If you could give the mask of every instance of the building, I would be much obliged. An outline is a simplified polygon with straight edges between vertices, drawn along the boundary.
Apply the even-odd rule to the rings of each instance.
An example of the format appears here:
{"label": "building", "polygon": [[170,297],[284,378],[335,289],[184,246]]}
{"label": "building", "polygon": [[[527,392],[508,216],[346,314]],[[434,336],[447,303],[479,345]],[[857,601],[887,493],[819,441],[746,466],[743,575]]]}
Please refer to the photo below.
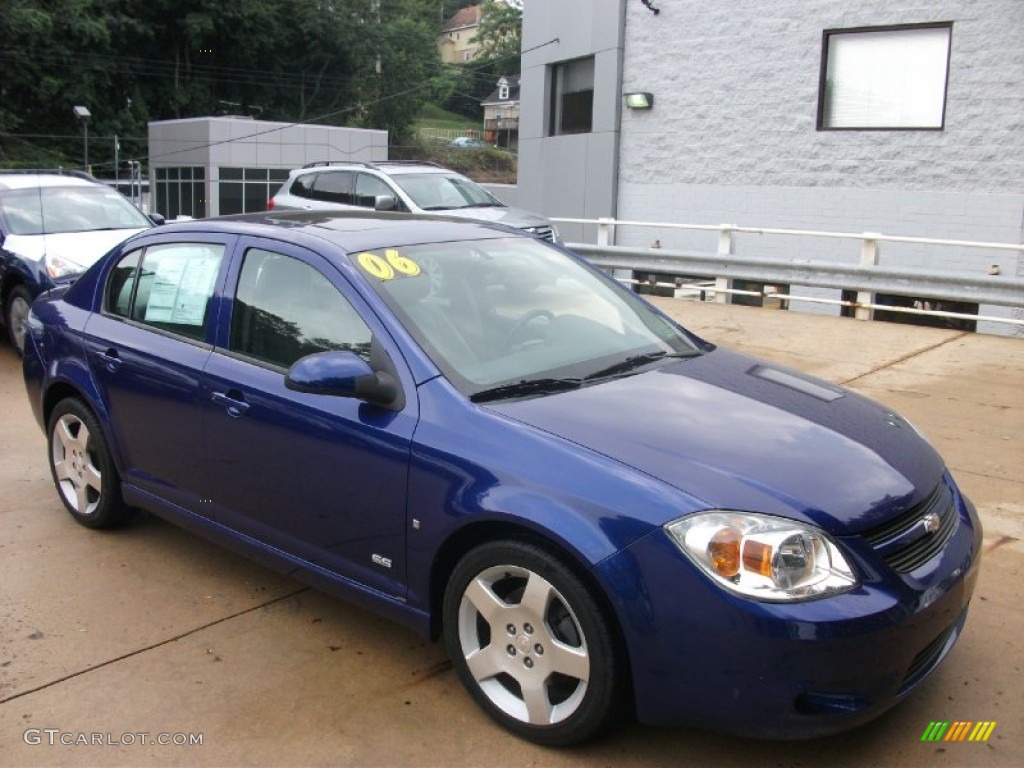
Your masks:
{"label": "building", "polygon": [[518,146],[520,103],[520,77],[516,75],[500,77],[494,91],[481,103],[484,113],[484,137],[487,142],[503,148],[515,150]]}
{"label": "building", "polygon": [[[524,10],[518,201],[550,216],[712,224],[890,234],[979,241],[1022,243],[1024,194],[1024,4],[1018,0],[917,0],[913,2],[886,0],[774,0],[770,3],[723,0],[714,3],[644,2],[640,0],[564,0],[558,3],[526,3]],[[886,244],[880,260],[885,264],[986,272],[997,262],[1002,273],[1024,277],[1024,259],[1017,252],[926,248],[911,244]],[[856,248],[845,241],[805,242],[780,238],[752,243],[746,254],[856,261]],[[615,234],[620,245],[649,245],[656,237],[664,247],[715,250],[707,234],[622,228]],[[650,109],[627,108],[625,94],[650,94]],[[563,234],[570,240],[592,234],[582,225],[564,225]],[[1007,316],[1011,308],[985,308],[984,314]]]}
{"label": "building", "polygon": [[181,216],[204,217],[266,210],[268,201],[287,178],[289,171],[312,162],[343,160],[375,161],[388,159],[388,131],[262,121],[239,117],[205,117],[151,122],[148,127],[151,210],[171,219]]}
{"label": "building", "polygon": [[441,33],[436,40],[442,63],[451,64],[459,64],[471,61],[475,58],[480,46],[475,40],[483,13],[482,5],[472,5],[461,8],[451,17],[444,22]]}

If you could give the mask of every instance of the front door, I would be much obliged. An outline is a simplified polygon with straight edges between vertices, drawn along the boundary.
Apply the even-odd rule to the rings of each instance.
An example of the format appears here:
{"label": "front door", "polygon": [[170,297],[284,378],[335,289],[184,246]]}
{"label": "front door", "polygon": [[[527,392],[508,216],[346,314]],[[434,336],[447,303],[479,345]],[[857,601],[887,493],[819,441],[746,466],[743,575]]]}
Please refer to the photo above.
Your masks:
{"label": "front door", "polygon": [[407,474],[411,439],[416,421],[416,398],[407,396],[405,409],[394,413],[355,399],[295,392],[285,388],[285,372],[294,361],[313,352],[347,349],[369,360],[371,344],[377,344],[369,324],[346,296],[347,285],[337,269],[313,252],[279,242],[253,240],[241,243],[240,260],[228,277],[228,293],[234,288],[229,330],[206,367],[207,447],[211,501],[218,521],[259,541],[385,593],[404,596]]}

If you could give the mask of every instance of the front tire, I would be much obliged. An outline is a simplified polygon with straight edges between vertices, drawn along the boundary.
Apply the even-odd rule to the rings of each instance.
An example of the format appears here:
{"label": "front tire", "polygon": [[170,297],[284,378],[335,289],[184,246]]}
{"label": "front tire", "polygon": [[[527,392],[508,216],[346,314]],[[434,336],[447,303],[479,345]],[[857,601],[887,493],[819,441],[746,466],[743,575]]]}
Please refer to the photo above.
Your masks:
{"label": "front tire", "polygon": [[563,562],[539,547],[514,540],[491,542],[470,551],[454,569],[444,596],[444,634],[448,653],[462,681],[479,705],[504,727],[533,742],[550,746],[565,746],[586,741],[606,727],[622,702],[624,667],[617,652],[611,622],[590,589]]}
{"label": "front tire", "polygon": [[58,403],[50,417],[48,431],[48,454],[52,477],[62,502],[71,515],[78,523],[91,528],[103,528],[125,523],[135,511],[125,505],[121,496],[119,479],[101,428],[91,411],[77,399],[69,398]]}
{"label": "front tire", "polygon": [[4,308],[4,320],[9,340],[17,353],[23,356],[26,338],[28,318],[32,300],[31,295],[26,287],[21,284],[12,289],[7,298]]}

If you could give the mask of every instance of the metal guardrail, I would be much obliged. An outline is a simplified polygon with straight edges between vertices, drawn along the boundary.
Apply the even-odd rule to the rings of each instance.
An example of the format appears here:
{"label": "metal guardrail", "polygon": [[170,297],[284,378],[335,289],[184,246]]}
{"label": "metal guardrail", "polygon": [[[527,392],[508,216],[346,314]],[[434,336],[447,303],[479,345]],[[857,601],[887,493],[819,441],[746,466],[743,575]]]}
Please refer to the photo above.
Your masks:
{"label": "metal guardrail", "polygon": [[[639,279],[625,281],[680,287],[692,293],[713,294],[715,302],[726,303],[730,294],[751,295],[788,302],[805,302],[840,305],[854,308],[857,319],[871,319],[873,310],[987,321],[1024,327],[1024,279],[997,274],[879,265],[879,245],[882,241],[1016,252],[1024,254],[1024,244],[984,242],[885,235],[878,233],[856,233],[741,227],[729,224],[701,225],[616,220],[555,218],[554,222],[596,225],[598,244],[568,243],[568,247],[606,270],[624,269],[643,274],[702,275],[714,278],[714,285],[679,286],[675,283],[651,283]],[[735,235],[746,233],[861,240],[860,263],[750,256],[735,254]],[[718,232],[718,247],[715,252],[612,246],[616,227],[622,226]],[[1015,318],[950,312],[927,307],[899,307],[878,303],[874,297],[879,293],[1016,308]],[[850,301],[778,292],[771,283],[857,291],[857,300]],[[763,291],[734,290],[732,281],[738,279],[766,283]]]}

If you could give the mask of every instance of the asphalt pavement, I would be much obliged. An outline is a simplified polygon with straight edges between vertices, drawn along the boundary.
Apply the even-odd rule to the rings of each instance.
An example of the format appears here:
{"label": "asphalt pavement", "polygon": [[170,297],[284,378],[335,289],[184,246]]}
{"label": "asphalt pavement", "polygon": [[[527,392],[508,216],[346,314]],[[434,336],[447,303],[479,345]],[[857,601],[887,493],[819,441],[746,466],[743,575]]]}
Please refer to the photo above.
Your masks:
{"label": "asphalt pavement", "polygon": [[[944,665],[907,700],[879,720],[847,734],[808,742],[762,742],[685,729],[627,726],[586,747],[554,751],[522,742],[491,723],[462,690],[440,644],[427,643],[404,629],[235,556],[147,514],[125,529],[95,533],[74,524],[57,499],[47,468],[44,436],[31,417],[16,356],[6,344],[0,351],[0,766],[588,766],[930,766],[1024,766],[1024,697],[1020,692],[1024,659],[1024,619],[1019,600],[1024,552],[1024,340],[666,299],[656,301],[708,340],[802,369],[880,400],[910,419],[939,448],[962,487],[978,506],[985,528],[983,569],[964,635]],[[988,741],[921,741],[930,722],[996,722]]]}

